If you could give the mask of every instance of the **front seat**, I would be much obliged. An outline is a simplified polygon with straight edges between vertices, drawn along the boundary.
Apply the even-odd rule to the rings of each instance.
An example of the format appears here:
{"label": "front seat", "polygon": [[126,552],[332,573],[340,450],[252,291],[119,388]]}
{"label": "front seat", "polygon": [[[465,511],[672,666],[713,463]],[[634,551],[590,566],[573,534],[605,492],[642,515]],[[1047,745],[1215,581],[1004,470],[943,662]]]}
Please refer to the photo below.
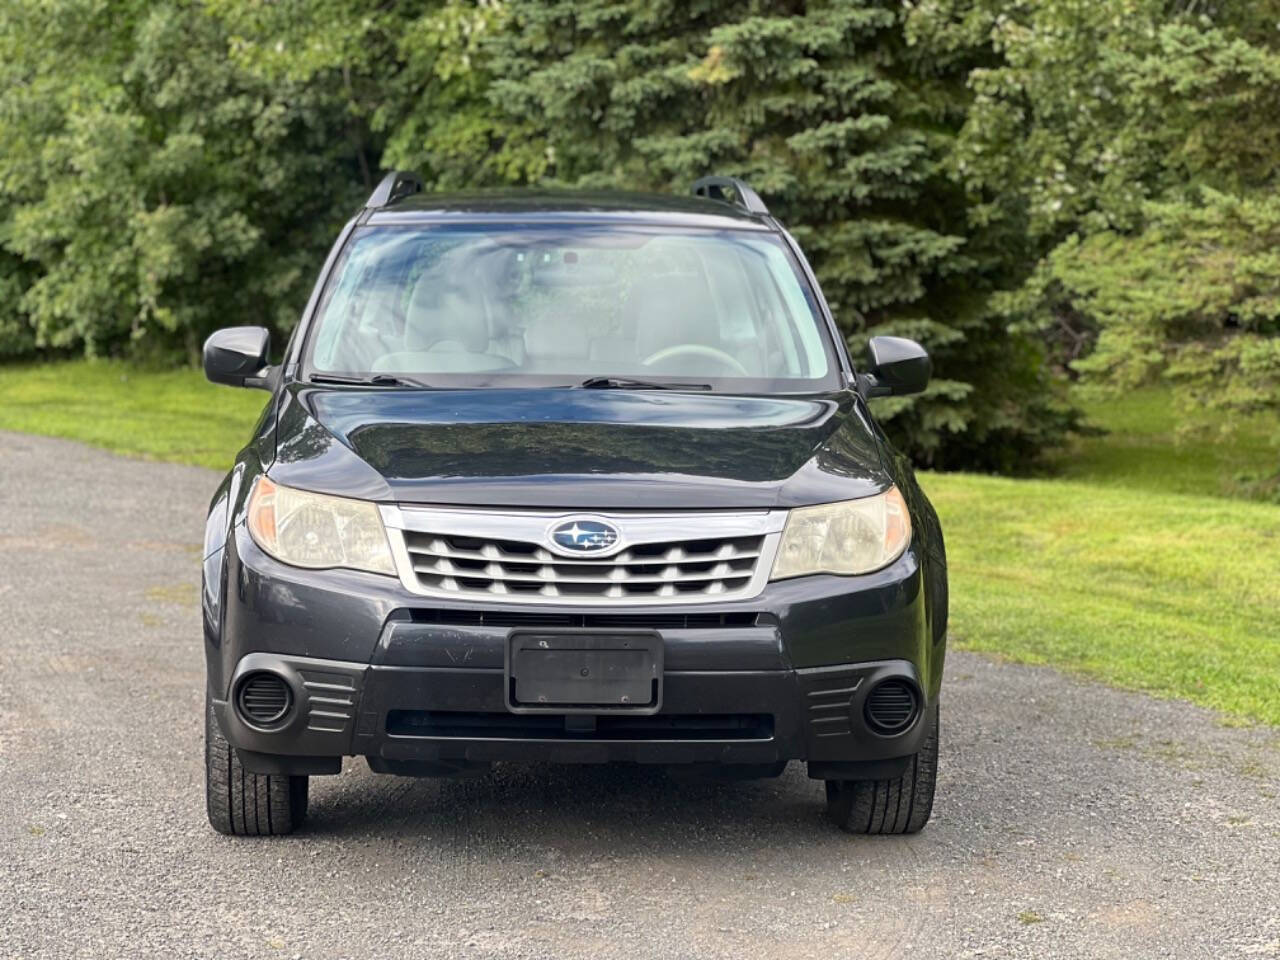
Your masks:
{"label": "front seat", "polygon": [[422,276],[415,285],[406,314],[404,349],[417,352],[460,352],[483,353],[489,341],[488,323],[482,307],[468,291],[433,271]]}
{"label": "front seat", "polygon": [[488,353],[490,338],[488,321],[482,304],[471,290],[442,276],[439,271],[431,271],[420,278],[414,287],[406,313],[402,351],[380,357],[375,369],[382,371],[457,373],[492,371],[512,367],[510,360]]}
{"label": "front seat", "polygon": [[685,344],[692,344],[724,349],[716,305],[704,278],[696,273],[656,277],[646,285],[633,288],[627,304],[627,326],[635,330],[636,341],[635,354],[640,362],[669,347]]}

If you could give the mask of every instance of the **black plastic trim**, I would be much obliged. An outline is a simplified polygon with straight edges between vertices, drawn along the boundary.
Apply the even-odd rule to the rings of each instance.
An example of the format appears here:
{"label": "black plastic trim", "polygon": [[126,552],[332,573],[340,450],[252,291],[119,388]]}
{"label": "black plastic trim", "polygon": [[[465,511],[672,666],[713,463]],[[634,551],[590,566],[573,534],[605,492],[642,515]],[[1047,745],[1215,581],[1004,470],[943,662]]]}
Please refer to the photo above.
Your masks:
{"label": "black plastic trim", "polygon": [[416,173],[408,171],[392,171],[384,176],[370,196],[364,207],[368,210],[379,209],[406,197],[420,192],[424,189],[423,181]]}
{"label": "black plastic trim", "polygon": [[[866,692],[883,679],[900,678],[918,684],[915,665],[900,659],[803,670],[747,670],[665,671],[662,710],[651,715],[553,712],[532,716],[507,712],[504,669],[386,667],[255,652],[240,661],[236,674],[266,669],[311,685],[294,689],[299,702],[292,721],[275,731],[255,730],[242,722],[224,700],[213,707],[227,739],[263,772],[300,771],[305,767],[259,757],[300,756],[323,768],[316,758],[361,755],[391,760],[453,765],[500,761],[588,763],[623,761],[657,764],[771,764],[792,759],[805,760],[828,772],[839,768],[819,765],[890,760],[917,752],[926,726],[918,721],[900,735],[885,738],[868,729],[862,715]],[[496,729],[491,735],[456,729],[432,730],[429,715],[462,721],[458,715],[510,715],[512,725],[557,724],[543,737],[528,728],[511,735]],[[341,692],[351,704],[348,721],[307,722],[308,698],[318,689],[327,696]],[[681,731],[681,717],[770,718],[755,724],[756,733],[749,737],[731,723],[722,731]],[[653,725],[647,735],[611,736],[610,725],[617,727]]]}
{"label": "black plastic trim", "polygon": [[[768,215],[770,210],[753,188],[740,178],[724,176],[706,176],[695,181],[692,186],[692,193],[697,196],[734,204],[750,213]],[[728,199],[731,194],[735,199]]]}

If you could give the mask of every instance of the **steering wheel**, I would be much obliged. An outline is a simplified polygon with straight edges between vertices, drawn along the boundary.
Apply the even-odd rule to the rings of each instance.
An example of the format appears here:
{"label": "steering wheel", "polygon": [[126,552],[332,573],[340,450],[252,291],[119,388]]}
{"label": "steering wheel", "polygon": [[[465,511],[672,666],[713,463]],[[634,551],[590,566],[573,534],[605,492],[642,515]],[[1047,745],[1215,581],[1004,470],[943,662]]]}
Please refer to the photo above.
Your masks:
{"label": "steering wheel", "polygon": [[718,361],[731,369],[742,377],[749,377],[750,373],[736,358],[724,351],[714,347],[698,344],[687,343],[673,345],[656,351],[642,361],[642,366],[650,366],[667,359],[683,355],[692,355],[704,357]]}

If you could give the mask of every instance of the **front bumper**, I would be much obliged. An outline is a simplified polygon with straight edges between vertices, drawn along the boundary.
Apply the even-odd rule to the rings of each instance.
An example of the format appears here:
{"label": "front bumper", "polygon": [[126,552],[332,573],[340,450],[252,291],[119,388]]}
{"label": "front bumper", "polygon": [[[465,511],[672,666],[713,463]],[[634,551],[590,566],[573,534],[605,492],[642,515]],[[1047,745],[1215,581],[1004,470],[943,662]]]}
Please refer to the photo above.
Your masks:
{"label": "front bumper", "polygon": [[[239,528],[224,560],[225,585],[216,599],[206,595],[206,633],[210,688],[221,729],[252,770],[297,773],[335,772],[343,755],[365,755],[376,768],[396,772],[498,761],[591,763],[613,761],[665,764],[770,765],[793,759],[809,761],[811,776],[836,775],[913,754],[926,733],[922,719],[895,736],[880,736],[865,720],[864,701],[876,683],[893,676],[914,686],[926,717],[940,686],[943,649],[931,639],[918,558],[912,549],[886,570],[860,578],[810,577],[770,584],[758,597],[733,603],[616,610],[431,602],[409,594],[389,578],[346,571],[305,571],[281,565],[261,552]],[[556,619],[579,626],[643,626],[660,634],[664,652],[662,709],[655,715],[576,719],[548,715],[520,716],[507,711],[504,665],[509,635],[521,626],[554,624]],[[231,705],[237,685],[248,673],[265,670],[280,675],[290,687],[294,707],[283,723],[269,731],[253,727]]]}
{"label": "front bumper", "polygon": [[798,670],[665,671],[664,704],[658,715],[606,715],[586,728],[553,714],[517,715],[506,712],[502,669],[380,666],[256,653],[242,659],[231,687],[247,674],[265,670],[283,677],[293,692],[294,709],[284,725],[271,730],[254,729],[225,700],[214,704],[223,732],[259,772],[337,772],[320,758],[361,755],[395,764],[470,764],[500,761],[582,763],[621,761],[660,764],[724,764],[767,765],[798,758],[829,768],[848,763],[887,760],[915,752],[925,731],[919,721],[902,734],[885,738],[868,727],[863,710],[866,695],[881,679],[901,678],[919,687],[919,676],[908,661],[888,661]]}

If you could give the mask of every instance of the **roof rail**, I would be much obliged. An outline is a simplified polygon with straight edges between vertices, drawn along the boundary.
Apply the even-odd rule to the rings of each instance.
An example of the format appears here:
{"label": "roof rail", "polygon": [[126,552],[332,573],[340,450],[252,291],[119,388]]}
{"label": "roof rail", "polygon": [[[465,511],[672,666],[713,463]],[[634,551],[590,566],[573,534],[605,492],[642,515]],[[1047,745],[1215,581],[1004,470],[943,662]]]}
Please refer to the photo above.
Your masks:
{"label": "roof rail", "polygon": [[696,180],[692,187],[693,195],[733,203],[751,213],[769,214],[768,207],[754,190],[743,179],[721,176],[708,176]]}
{"label": "roof rail", "polygon": [[422,191],[423,183],[418,174],[407,171],[394,171],[387,174],[376,187],[365,205],[366,209],[373,209],[386,206],[395,201]]}

